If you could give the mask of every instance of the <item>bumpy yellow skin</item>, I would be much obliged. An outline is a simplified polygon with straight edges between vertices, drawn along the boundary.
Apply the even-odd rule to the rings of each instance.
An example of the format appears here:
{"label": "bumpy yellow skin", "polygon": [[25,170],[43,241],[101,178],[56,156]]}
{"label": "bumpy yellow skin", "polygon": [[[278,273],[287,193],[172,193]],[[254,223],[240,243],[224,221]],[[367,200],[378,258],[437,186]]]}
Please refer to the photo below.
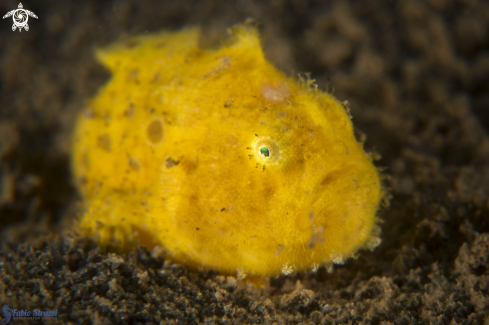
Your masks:
{"label": "bumpy yellow skin", "polygon": [[117,43],[97,52],[98,59],[112,71],[112,77],[77,120],[72,158],[74,174],[86,208],[80,224],[83,233],[95,235],[101,246],[124,250],[138,243],[151,248],[158,245],[181,263],[215,269],[225,273],[243,273],[268,276],[338,263],[353,255],[361,248],[374,248],[380,241],[377,236],[376,214],[382,194],[378,172],[355,138],[348,114],[338,101],[330,95],[311,88],[310,83],[286,77],[264,58],[256,30],[238,26],[229,42],[216,51],[198,48],[198,29],[188,29],[175,33],[162,33],[138,37]]}

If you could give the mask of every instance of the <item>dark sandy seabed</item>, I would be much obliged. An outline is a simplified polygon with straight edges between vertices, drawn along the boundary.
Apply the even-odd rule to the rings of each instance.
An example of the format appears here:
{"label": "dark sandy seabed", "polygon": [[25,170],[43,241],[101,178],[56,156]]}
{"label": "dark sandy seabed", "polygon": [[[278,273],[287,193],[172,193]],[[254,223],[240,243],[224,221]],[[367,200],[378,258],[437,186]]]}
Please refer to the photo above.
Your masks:
{"label": "dark sandy seabed", "polygon": [[[489,1],[463,0],[260,1],[256,0],[215,1],[123,1],[106,2],[94,1],[29,1],[22,4],[40,17],[29,19],[30,31],[11,32],[11,18],[0,22],[0,304],[20,309],[58,310],[58,317],[47,323],[102,324],[259,324],[489,324]],[[391,190],[390,206],[381,210],[382,244],[372,252],[362,252],[357,259],[335,267],[330,274],[322,267],[315,275],[309,272],[269,279],[263,288],[254,288],[212,271],[196,272],[164,260],[140,246],[126,255],[104,254],[88,239],[71,237],[69,231],[79,208],[79,199],[72,183],[69,166],[70,136],[76,114],[110,76],[94,59],[93,49],[123,36],[200,24],[204,31],[203,44],[213,45],[226,35],[226,28],[252,17],[263,33],[266,56],[286,73],[311,72],[320,88],[349,101],[358,138],[366,139],[365,148],[382,156],[377,162],[389,176],[385,183]],[[19,1],[1,1],[1,15],[17,7]],[[18,319],[9,324],[29,323]]]}

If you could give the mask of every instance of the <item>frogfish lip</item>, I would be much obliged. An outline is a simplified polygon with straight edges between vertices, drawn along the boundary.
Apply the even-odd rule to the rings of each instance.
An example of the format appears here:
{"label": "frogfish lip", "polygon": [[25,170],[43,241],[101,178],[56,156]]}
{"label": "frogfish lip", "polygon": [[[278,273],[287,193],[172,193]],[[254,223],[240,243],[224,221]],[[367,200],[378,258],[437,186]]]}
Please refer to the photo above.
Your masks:
{"label": "frogfish lip", "polygon": [[335,168],[332,169],[326,173],[319,176],[316,184],[317,184],[314,188],[314,194],[312,202],[313,207],[317,201],[321,199],[327,190],[334,190],[335,183],[339,182],[346,177],[353,176],[356,172],[359,167],[354,164],[350,164]]}

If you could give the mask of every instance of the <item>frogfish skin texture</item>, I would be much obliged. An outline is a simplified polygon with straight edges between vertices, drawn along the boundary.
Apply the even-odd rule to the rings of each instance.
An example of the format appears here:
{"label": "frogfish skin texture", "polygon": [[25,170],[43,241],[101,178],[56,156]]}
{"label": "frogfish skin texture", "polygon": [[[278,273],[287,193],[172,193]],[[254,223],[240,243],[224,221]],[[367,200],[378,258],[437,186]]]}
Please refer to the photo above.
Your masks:
{"label": "frogfish skin texture", "polygon": [[233,36],[218,49],[203,49],[198,46],[199,30],[195,28],[145,35],[118,42],[98,51],[97,57],[113,75],[78,117],[73,139],[72,166],[84,208],[79,224],[81,233],[95,237],[101,247],[123,251],[141,243],[150,249],[158,246],[172,259],[191,266],[214,269],[226,274],[244,273],[260,276],[270,276],[340,263],[353,256],[362,248],[372,249],[380,243],[377,212],[383,193],[378,171],[354,136],[352,123],[342,104],[329,94],[316,89],[310,80],[295,80],[277,70],[263,55],[257,30],[246,25],[233,28]]}

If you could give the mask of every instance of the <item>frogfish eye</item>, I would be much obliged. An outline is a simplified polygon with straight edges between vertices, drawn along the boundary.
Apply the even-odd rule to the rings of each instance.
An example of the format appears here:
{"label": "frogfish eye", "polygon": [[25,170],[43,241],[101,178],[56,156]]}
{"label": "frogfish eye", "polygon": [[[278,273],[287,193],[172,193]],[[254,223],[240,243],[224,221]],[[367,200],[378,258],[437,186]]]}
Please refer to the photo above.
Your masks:
{"label": "frogfish eye", "polygon": [[262,147],[260,148],[260,152],[264,157],[268,157],[270,156],[270,152],[268,148],[264,147]]}
{"label": "frogfish eye", "polygon": [[258,163],[265,165],[272,165],[279,164],[283,159],[284,152],[283,148],[279,148],[278,142],[269,137],[264,136],[256,138],[251,144],[251,148],[254,154],[253,155]]}

